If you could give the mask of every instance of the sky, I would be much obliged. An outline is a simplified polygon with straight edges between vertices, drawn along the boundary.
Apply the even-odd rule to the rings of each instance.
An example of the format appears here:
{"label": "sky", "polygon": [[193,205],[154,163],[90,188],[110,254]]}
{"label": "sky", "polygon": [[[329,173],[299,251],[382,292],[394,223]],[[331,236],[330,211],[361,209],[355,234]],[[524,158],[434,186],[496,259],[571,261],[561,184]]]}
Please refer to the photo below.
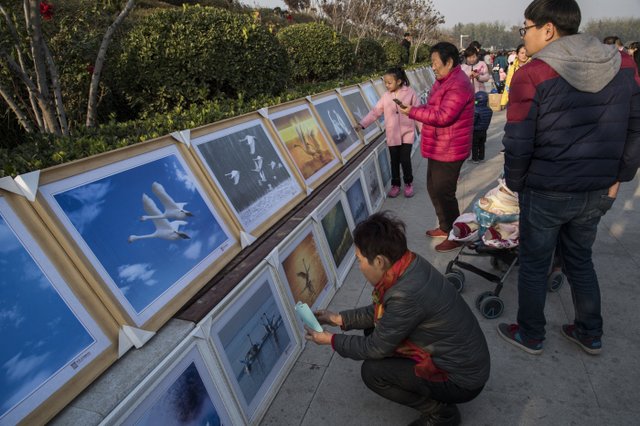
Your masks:
{"label": "sky", "polygon": [[[445,18],[446,22],[444,27],[449,28],[458,23],[474,23],[499,21],[508,24],[520,24],[523,20],[523,12],[531,0],[432,0],[435,7]],[[578,0],[582,13],[583,23],[602,18],[611,18],[640,17],[640,0]],[[239,0],[243,3],[251,6],[258,5],[262,7],[279,7],[286,9],[285,3],[281,0]]]}

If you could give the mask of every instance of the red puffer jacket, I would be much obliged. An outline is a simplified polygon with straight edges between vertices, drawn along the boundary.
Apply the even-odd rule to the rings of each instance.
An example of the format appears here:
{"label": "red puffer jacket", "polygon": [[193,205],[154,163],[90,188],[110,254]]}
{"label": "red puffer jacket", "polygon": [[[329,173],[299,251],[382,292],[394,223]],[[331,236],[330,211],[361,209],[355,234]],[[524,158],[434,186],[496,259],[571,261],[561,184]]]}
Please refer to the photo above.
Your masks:
{"label": "red puffer jacket", "polygon": [[409,117],[422,123],[421,140],[421,152],[423,157],[445,162],[452,162],[466,159],[469,155],[472,140],[474,113],[474,89],[466,75],[458,64],[445,78],[435,81],[426,105],[415,107],[410,110]]}

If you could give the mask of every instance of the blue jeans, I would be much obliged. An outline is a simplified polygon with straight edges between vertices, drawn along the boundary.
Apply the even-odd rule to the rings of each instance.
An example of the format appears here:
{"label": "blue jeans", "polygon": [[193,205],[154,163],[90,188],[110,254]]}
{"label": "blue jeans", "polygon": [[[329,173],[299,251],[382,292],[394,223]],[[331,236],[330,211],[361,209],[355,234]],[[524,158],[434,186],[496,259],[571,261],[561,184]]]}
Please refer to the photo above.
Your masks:
{"label": "blue jeans", "polygon": [[597,337],[602,335],[601,299],[599,286],[592,259],[592,246],[595,240],[600,219],[612,206],[614,199],[607,196],[607,189],[585,192],[558,192],[537,190],[526,188],[519,194],[520,202],[520,227],[518,301],[519,305],[517,321],[523,334],[532,339],[544,340],[546,323],[544,312],[547,289],[547,279],[556,243],[562,258],[563,270],[571,287],[575,316],[575,322],[579,335]]}

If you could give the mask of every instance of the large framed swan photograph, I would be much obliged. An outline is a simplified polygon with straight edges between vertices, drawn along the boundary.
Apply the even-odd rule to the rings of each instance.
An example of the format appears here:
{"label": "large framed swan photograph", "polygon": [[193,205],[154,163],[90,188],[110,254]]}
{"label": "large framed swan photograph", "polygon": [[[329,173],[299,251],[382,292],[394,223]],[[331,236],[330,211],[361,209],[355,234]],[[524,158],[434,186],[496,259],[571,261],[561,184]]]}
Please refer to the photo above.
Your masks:
{"label": "large framed swan photograph", "polygon": [[216,200],[196,174],[199,169],[187,162],[183,146],[178,146],[168,138],[142,146],[138,145],[47,172],[43,172],[36,206],[86,270],[86,275],[95,281],[96,289],[113,302],[116,312],[124,323],[152,330],[157,329],[239,251],[238,230],[233,228],[220,200]]}

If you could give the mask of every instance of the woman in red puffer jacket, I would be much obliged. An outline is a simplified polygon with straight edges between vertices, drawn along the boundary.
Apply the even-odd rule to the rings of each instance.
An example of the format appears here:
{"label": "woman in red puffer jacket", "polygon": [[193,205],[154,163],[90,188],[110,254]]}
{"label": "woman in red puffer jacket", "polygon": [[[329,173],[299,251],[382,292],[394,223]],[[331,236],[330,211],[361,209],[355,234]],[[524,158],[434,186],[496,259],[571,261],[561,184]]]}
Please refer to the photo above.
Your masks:
{"label": "woman in red puffer jacket", "polygon": [[445,238],[445,240],[436,246],[436,251],[443,252],[454,250],[460,246],[459,242],[446,240],[454,221],[460,213],[456,196],[457,182],[463,162],[469,155],[472,141],[474,110],[474,90],[468,78],[459,65],[458,49],[451,43],[441,42],[433,46],[431,55],[432,67],[438,79],[432,88],[427,105],[402,109],[410,118],[423,123],[421,134],[421,148],[422,156],[428,159],[427,180],[427,189],[438,218],[439,227],[426,232],[427,236],[435,238]]}

